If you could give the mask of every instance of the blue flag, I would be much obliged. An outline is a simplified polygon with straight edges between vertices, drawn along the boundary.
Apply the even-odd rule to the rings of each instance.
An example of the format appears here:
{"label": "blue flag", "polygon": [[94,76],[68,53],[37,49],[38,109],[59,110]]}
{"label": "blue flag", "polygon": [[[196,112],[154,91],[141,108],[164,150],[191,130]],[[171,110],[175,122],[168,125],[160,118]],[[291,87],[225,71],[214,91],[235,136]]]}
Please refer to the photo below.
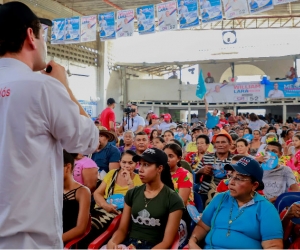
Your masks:
{"label": "blue flag", "polygon": [[196,91],[196,95],[198,98],[203,99],[207,91],[206,84],[203,76],[203,72],[201,68],[199,75],[197,87]]}

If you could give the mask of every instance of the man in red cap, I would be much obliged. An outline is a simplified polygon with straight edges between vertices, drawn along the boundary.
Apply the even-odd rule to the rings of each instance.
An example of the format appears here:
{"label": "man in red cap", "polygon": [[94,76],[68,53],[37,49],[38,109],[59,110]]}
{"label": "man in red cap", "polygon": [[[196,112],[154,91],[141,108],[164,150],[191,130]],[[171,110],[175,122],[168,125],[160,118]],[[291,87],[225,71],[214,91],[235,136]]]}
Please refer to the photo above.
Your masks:
{"label": "man in red cap", "polygon": [[167,130],[170,130],[170,127],[173,126],[176,128],[177,128],[177,124],[173,122],[172,123],[172,118],[170,114],[168,113],[166,114],[164,114],[164,122],[161,123],[159,127],[160,132],[163,133]]}
{"label": "man in red cap", "polygon": [[205,77],[205,82],[208,83],[214,83],[215,81],[213,77],[212,77],[210,72],[208,72],[207,75],[206,79]]}

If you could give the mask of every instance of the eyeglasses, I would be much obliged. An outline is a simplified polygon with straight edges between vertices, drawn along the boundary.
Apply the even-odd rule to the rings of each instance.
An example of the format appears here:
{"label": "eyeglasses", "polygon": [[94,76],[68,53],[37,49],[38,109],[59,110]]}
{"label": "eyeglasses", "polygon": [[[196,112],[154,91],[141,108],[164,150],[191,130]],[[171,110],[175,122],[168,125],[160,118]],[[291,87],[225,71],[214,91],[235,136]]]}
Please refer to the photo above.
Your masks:
{"label": "eyeglasses", "polygon": [[241,183],[249,180],[250,182],[250,179],[248,178],[243,178],[231,176],[229,177],[229,181],[233,181],[232,180],[238,184],[242,184]]}

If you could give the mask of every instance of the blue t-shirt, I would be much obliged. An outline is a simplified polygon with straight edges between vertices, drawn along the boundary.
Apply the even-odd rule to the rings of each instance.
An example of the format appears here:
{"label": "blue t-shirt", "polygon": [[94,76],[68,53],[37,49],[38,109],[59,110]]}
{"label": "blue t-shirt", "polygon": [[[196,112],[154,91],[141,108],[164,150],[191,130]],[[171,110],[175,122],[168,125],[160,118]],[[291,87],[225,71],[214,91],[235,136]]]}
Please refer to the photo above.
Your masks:
{"label": "blue t-shirt", "polygon": [[252,3],[251,1],[250,4],[249,4],[251,9],[257,9],[258,8],[258,4],[255,2]]}
{"label": "blue t-shirt", "polygon": [[206,127],[209,129],[211,129],[216,126],[219,122],[219,117],[215,116],[214,116],[210,113],[208,111],[207,116]]}
{"label": "blue t-shirt", "polygon": [[[274,239],[283,239],[283,231],[280,219],[279,214],[273,204],[257,193],[253,200],[243,207],[239,208],[235,199],[231,196],[229,191],[227,191],[214,197],[204,211],[201,219],[205,224],[211,228],[205,239],[205,249],[213,248],[216,249],[262,249],[261,242]],[[230,234],[227,238],[229,223],[230,211],[233,203],[233,207],[231,219],[233,221],[230,228]],[[244,209],[244,212],[235,220],[234,220],[238,215],[240,211],[239,209]]]}
{"label": "blue t-shirt", "polygon": [[120,152],[117,147],[113,146],[112,144],[108,143],[101,151],[93,154],[92,156],[92,160],[94,160],[99,168],[99,172],[101,172],[103,169],[107,174],[109,171],[109,163],[114,162],[119,162],[121,157]]}
{"label": "blue t-shirt", "polygon": [[295,118],[292,120],[296,123],[300,123],[300,120],[296,118]]}

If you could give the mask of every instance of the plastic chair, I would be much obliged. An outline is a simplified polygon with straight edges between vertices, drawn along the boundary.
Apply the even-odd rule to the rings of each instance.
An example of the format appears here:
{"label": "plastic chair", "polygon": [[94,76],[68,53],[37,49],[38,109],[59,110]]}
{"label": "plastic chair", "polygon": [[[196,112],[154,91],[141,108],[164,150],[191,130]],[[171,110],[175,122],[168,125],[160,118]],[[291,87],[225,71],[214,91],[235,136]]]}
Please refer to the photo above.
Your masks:
{"label": "plastic chair", "polygon": [[173,243],[170,249],[178,249],[179,247],[179,242],[180,238],[179,237],[179,233],[177,233]]}
{"label": "plastic chair", "polygon": [[109,226],[106,231],[99,236],[91,243],[89,245],[88,249],[98,249],[104,245],[112,236],[117,230],[119,226],[121,219],[122,214],[119,214],[114,218],[112,222]]}
{"label": "plastic chair", "polygon": [[199,213],[202,213],[204,209],[204,208],[201,196],[196,192],[194,190],[194,202],[197,209]]}
{"label": "plastic chair", "polygon": [[74,249],[77,249],[77,245],[79,241],[83,239],[86,235],[88,235],[91,229],[91,215],[89,215],[89,218],[87,227],[85,233],[81,236],[74,239],[67,243],[64,247],[64,249],[70,249],[74,247],[76,248]]}
{"label": "plastic chair", "polygon": [[287,192],[282,194],[277,198],[275,202],[275,206],[278,212],[281,213],[285,208],[290,206],[295,202],[300,201],[300,192]]}

